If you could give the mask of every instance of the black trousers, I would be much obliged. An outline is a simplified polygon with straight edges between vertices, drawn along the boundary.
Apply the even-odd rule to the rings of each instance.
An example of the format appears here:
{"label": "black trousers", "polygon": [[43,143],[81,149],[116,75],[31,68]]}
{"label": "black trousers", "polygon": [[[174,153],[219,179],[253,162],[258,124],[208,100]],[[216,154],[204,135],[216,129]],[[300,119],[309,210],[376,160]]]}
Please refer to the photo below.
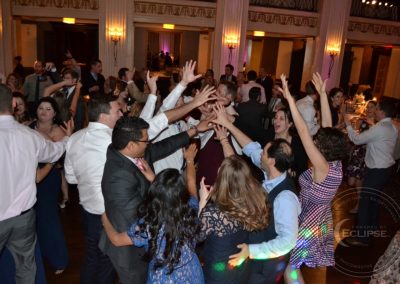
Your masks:
{"label": "black trousers", "polygon": [[357,235],[360,240],[365,243],[369,243],[370,237],[375,234],[372,232],[378,230],[378,220],[380,203],[383,206],[389,206],[389,204],[385,204],[387,199],[382,199],[383,191],[384,187],[389,180],[393,171],[393,167],[388,167],[390,168],[376,169],[366,168],[366,170],[360,195],[359,207],[357,219]]}
{"label": "black trousers", "polygon": [[250,260],[250,274],[247,284],[272,284],[279,283],[283,276],[285,270],[289,262],[290,257],[290,253],[277,258],[262,260]]}
{"label": "black trousers", "polygon": [[99,248],[98,245],[102,229],[101,215],[92,214],[83,209],[82,210],[82,216],[83,224],[86,240],[86,254],[84,262],[81,268],[80,279],[80,283],[86,284],[111,284],[115,283],[116,273],[112,264],[108,256],[104,254]]}

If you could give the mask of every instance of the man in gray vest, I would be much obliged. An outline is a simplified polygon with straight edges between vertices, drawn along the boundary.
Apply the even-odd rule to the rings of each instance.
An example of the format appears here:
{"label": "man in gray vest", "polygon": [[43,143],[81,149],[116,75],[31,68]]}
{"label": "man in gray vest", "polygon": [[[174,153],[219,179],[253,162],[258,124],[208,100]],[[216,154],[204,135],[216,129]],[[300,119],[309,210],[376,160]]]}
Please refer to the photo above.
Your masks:
{"label": "man in gray vest", "polygon": [[298,232],[298,216],[301,211],[300,203],[295,192],[295,188],[290,176],[286,173],[290,167],[293,160],[293,153],[289,143],[281,138],[268,143],[263,150],[258,142],[254,142],[230,122],[225,113],[221,111],[217,111],[218,117],[214,122],[224,126],[235,138],[243,148],[243,153],[251,158],[252,162],[263,171],[265,178],[262,185],[268,193],[268,197],[271,208],[271,219],[270,224],[264,231],[251,233],[249,240],[250,244],[241,244],[237,247],[242,250],[235,255],[231,255],[229,263],[234,266],[239,264],[250,257],[250,264],[251,270],[248,283],[277,283],[282,276],[289,260],[289,253],[294,247],[296,243]]}

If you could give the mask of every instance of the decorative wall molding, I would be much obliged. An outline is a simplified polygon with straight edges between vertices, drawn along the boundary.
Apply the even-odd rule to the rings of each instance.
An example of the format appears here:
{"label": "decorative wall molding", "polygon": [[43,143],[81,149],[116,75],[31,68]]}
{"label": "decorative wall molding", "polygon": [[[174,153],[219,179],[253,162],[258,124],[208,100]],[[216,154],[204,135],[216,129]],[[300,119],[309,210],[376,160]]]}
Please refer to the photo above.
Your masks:
{"label": "decorative wall molding", "polygon": [[318,32],[319,14],[312,12],[288,10],[281,9],[250,6],[248,16],[248,30],[262,30],[268,32],[278,33],[295,34],[311,36],[316,36]]}
{"label": "decorative wall molding", "polygon": [[135,1],[134,9],[135,15],[160,16],[186,17],[198,18],[215,19],[216,15],[216,7],[209,7],[188,5],[172,4],[167,3],[143,2]]}
{"label": "decorative wall molding", "polygon": [[12,6],[36,7],[49,8],[60,8],[75,9],[94,10],[98,10],[99,6],[99,0],[12,0]]}
{"label": "decorative wall molding", "polygon": [[291,15],[277,14],[260,12],[256,11],[249,11],[249,15],[248,20],[251,22],[259,22],[269,24],[275,24],[291,26],[303,26],[311,28],[315,28],[318,23],[318,17],[301,16]]}
{"label": "decorative wall molding", "polygon": [[385,21],[381,20],[369,19],[357,17],[350,17],[348,28],[348,39],[362,41],[382,43],[389,44],[400,44],[400,23],[391,21]]}
{"label": "decorative wall molding", "polygon": [[363,33],[376,34],[400,37],[400,23],[394,26],[392,21],[390,24],[383,24],[367,22],[364,18],[364,22],[362,22],[350,20],[348,27],[348,31],[351,32],[359,32]]}

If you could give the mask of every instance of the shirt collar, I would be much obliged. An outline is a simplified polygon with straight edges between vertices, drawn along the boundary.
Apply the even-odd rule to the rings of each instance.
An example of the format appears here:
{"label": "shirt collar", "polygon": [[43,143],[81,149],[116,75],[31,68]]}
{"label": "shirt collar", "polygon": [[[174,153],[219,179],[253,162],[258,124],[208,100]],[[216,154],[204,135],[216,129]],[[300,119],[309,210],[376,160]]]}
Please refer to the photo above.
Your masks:
{"label": "shirt collar", "polygon": [[265,179],[263,183],[264,188],[266,189],[269,194],[278,184],[280,184],[287,176],[287,172],[285,171],[284,173],[277,177],[273,179],[269,180],[268,181],[266,173],[265,175]]}
{"label": "shirt collar", "polygon": [[10,115],[0,115],[0,121],[4,122],[11,121],[15,121],[14,116]]}
{"label": "shirt collar", "polygon": [[104,124],[99,122],[89,122],[88,126],[86,127],[89,129],[109,129],[113,130],[111,128]]}
{"label": "shirt collar", "polygon": [[385,118],[380,120],[379,123],[386,122],[387,121],[391,122],[392,120],[392,118],[388,117]]}

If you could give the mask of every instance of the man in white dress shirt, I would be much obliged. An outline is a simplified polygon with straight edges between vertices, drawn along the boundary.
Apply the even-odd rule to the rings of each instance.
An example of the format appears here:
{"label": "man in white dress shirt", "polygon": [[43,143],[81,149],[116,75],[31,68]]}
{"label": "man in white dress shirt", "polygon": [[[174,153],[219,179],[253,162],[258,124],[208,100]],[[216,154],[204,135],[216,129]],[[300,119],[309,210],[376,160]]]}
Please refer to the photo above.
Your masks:
{"label": "man in white dress shirt", "polygon": [[303,98],[297,101],[296,105],[303,118],[306,123],[310,133],[312,137],[313,136],[317,133],[320,127],[316,117],[316,110],[314,106],[314,102],[318,99],[318,94],[314,86],[310,80],[306,84],[306,91],[307,95]]}
{"label": "man in white dress shirt", "polygon": [[82,212],[83,224],[86,240],[86,257],[81,270],[80,279],[80,283],[114,283],[116,275],[111,262],[108,257],[102,253],[98,247],[100,236],[102,230],[101,215],[105,212],[104,204],[104,200],[101,189],[101,182],[105,165],[107,148],[111,143],[111,135],[116,122],[122,115],[118,102],[114,100],[109,100],[105,98],[99,98],[89,103],[89,126],[77,132],[72,135],[67,145],[65,163],[64,167],[67,181],[71,184],[77,184]]}
{"label": "man in white dress shirt", "polygon": [[260,84],[256,83],[257,75],[256,71],[252,70],[250,70],[247,74],[248,83],[245,84],[241,86],[240,90],[240,94],[242,98],[241,102],[245,102],[249,101],[249,92],[251,88],[255,87],[259,87],[261,90],[261,94],[259,102],[263,104],[267,103],[266,102],[266,98],[265,91],[264,87]]}
{"label": "man in white dress shirt", "polygon": [[[367,148],[365,158],[366,170],[364,176],[363,184],[361,190],[357,222],[358,238],[351,238],[346,241],[351,244],[363,246],[368,245],[369,241],[368,235],[373,231],[378,229],[378,222],[379,200],[376,201],[390,177],[393,171],[393,167],[395,163],[394,156],[394,152],[398,136],[398,130],[392,122],[391,118],[395,113],[395,109],[393,104],[387,101],[382,101],[377,106],[375,115],[378,123],[373,126],[369,129],[361,133],[357,133],[352,127],[348,115],[345,116],[345,122],[350,140],[356,145],[366,144]],[[376,197],[373,200],[372,196]]]}
{"label": "man in white dress shirt", "polygon": [[71,122],[68,123],[65,130],[66,136],[63,140],[55,143],[45,139],[36,131],[18,123],[12,115],[14,106],[11,89],[0,83],[0,169],[1,192],[0,205],[0,252],[6,246],[13,256],[16,267],[16,283],[35,283],[36,267],[34,253],[36,241],[35,214],[33,207],[36,201],[36,170],[39,162],[44,163],[54,163],[60,158],[64,151],[69,137],[72,131]]}

